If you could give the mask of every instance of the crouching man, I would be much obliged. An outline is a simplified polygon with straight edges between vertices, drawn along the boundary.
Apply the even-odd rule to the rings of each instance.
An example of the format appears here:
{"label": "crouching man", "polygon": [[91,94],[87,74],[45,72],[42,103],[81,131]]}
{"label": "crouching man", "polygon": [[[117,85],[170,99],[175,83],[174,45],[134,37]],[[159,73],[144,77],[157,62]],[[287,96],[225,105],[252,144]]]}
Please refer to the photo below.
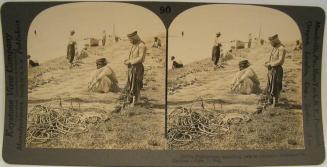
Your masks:
{"label": "crouching man", "polygon": [[106,59],[105,58],[101,58],[97,60],[96,59],[96,63],[97,69],[93,75],[90,82],[89,81],[88,89],[93,92],[104,93],[110,92],[114,92],[115,93],[120,91],[118,84],[118,81],[116,77],[115,73],[112,69],[108,64]]}
{"label": "crouching man", "polygon": [[231,90],[236,93],[243,94],[252,94],[252,93],[256,94],[260,93],[260,83],[255,72],[254,71],[250,66],[250,63],[247,61],[249,60],[243,60],[239,62],[239,67],[240,71],[236,73],[234,79],[232,83]]}
{"label": "crouching man", "polygon": [[171,58],[171,61],[173,61],[172,65],[172,69],[183,68],[183,64],[179,59],[178,61],[174,59],[176,58],[173,56]]}

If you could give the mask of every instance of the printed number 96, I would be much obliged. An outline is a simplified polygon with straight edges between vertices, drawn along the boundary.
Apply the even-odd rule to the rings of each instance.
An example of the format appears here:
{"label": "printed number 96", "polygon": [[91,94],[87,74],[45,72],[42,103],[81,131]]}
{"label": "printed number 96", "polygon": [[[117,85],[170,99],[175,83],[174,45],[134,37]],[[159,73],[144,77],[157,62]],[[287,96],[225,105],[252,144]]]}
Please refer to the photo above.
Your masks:
{"label": "printed number 96", "polygon": [[160,9],[160,14],[169,14],[171,11],[171,7],[169,6],[161,6]]}

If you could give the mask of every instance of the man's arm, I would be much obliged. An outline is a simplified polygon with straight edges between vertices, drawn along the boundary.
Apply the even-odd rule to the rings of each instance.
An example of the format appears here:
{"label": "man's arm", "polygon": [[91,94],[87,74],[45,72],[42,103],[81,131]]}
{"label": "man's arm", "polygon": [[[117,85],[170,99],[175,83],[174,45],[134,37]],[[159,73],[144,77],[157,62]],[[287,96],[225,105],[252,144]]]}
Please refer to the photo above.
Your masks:
{"label": "man's arm", "polygon": [[245,79],[250,77],[254,75],[255,74],[251,71],[253,70],[248,69],[238,78],[237,78],[239,74],[239,72],[237,75],[235,79],[233,84],[233,88],[231,89],[234,89],[244,81]]}
{"label": "man's arm", "polygon": [[97,81],[102,78],[106,76],[110,76],[112,73],[111,69],[106,67],[102,67],[105,68],[100,74],[96,76],[96,79]]}
{"label": "man's arm", "polygon": [[238,78],[238,74],[237,72],[233,78],[232,85],[231,83],[232,87],[236,84]]}
{"label": "man's arm", "polygon": [[265,67],[269,67],[270,65],[271,53],[272,53],[274,48],[273,48],[270,53],[268,57],[270,58],[266,61],[265,60],[265,65],[264,63]]}
{"label": "man's arm", "polygon": [[247,69],[244,74],[240,77],[239,82],[241,83],[242,82],[247,78],[249,78],[253,76],[254,74],[251,69]]}
{"label": "man's arm", "polygon": [[106,76],[110,76],[112,73],[111,69],[104,67],[102,68],[106,68],[104,70],[94,77],[90,83],[89,84],[89,88],[91,88],[102,78]]}
{"label": "man's arm", "polygon": [[231,90],[235,90],[236,88],[240,83],[239,81],[240,77],[239,75],[241,74],[241,71],[238,71],[235,75],[232,82],[231,86]]}

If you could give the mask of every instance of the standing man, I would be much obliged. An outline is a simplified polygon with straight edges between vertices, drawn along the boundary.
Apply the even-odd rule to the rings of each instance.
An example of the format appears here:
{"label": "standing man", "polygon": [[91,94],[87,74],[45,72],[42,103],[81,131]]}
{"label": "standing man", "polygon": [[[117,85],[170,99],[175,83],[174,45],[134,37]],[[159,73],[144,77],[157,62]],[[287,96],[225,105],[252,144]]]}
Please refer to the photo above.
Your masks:
{"label": "standing man", "polygon": [[67,57],[68,61],[72,67],[74,59],[76,51],[76,42],[75,35],[74,37],[75,32],[73,29],[70,33],[69,39],[68,40],[67,53]]}
{"label": "standing man", "polygon": [[252,36],[251,32],[248,36],[248,48],[251,48],[252,38]]}
{"label": "standing man", "polygon": [[126,87],[128,92],[131,99],[128,99],[131,104],[132,108],[140,99],[140,91],[143,87],[143,82],[144,70],[143,61],[144,63],[147,48],[146,48],[145,44],[140,38],[137,33],[137,30],[132,33],[127,35],[127,36],[129,40],[132,45],[129,55],[128,59],[124,61],[124,64],[128,66],[128,76],[127,83]]}
{"label": "standing man", "polygon": [[106,42],[106,31],[104,29],[102,36],[102,46],[105,46]]}
{"label": "standing man", "polygon": [[216,67],[219,61],[220,55],[220,49],[222,45],[221,46],[220,39],[219,39],[221,35],[221,33],[220,32],[216,34],[216,37],[214,41],[214,45],[212,51],[212,60],[214,63],[215,66],[216,64]]}
{"label": "standing man", "polygon": [[278,33],[276,35],[269,37],[270,44],[273,46],[272,50],[270,54],[269,60],[265,62],[265,66],[268,68],[268,74],[267,76],[268,78],[266,91],[269,102],[270,105],[271,103],[274,108],[278,102],[278,100],[280,93],[282,89],[283,71],[282,65],[283,65],[285,58],[286,51],[283,44],[281,42],[278,37]]}

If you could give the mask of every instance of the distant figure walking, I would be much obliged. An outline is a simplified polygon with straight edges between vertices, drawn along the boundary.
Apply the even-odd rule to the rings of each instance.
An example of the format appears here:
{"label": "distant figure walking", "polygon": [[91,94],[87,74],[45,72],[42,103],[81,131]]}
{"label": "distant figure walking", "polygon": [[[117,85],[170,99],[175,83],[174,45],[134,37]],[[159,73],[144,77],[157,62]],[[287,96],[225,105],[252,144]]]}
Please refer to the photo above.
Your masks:
{"label": "distant figure walking", "polygon": [[269,104],[272,104],[274,108],[278,102],[278,100],[280,93],[282,89],[283,71],[282,65],[283,65],[285,59],[286,51],[283,44],[281,42],[278,37],[278,33],[276,35],[269,37],[270,44],[273,46],[272,50],[270,54],[269,60],[265,63],[265,65],[268,69],[267,80],[268,78],[266,90],[266,96],[267,94]]}
{"label": "distant figure walking", "polygon": [[105,46],[106,42],[106,37],[107,39],[106,35],[106,31],[104,30],[102,34],[102,46]]}
{"label": "distant figure walking", "polygon": [[248,48],[251,48],[252,40],[252,36],[251,32],[248,36]]}
{"label": "distant figure walking", "polygon": [[219,37],[220,39],[221,34],[220,32],[216,34],[216,39],[215,37],[214,44],[212,50],[212,60],[214,64],[215,65],[217,66],[219,61],[220,55],[221,46],[222,46]]}
{"label": "distant figure walking", "polygon": [[172,65],[172,69],[181,68],[183,68],[183,63],[180,61],[175,60],[175,58],[173,55],[171,58],[171,61],[173,61]]}
{"label": "distant figure walking", "polygon": [[105,58],[101,58],[96,60],[96,65],[97,69],[94,74],[93,73],[90,83],[89,81],[88,89],[93,92],[104,93],[113,92],[115,93],[120,91],[118,84],[118,80],[117,80],[115,72],[112,69],[108,64],[106,59]]}
{"label": "distant figure walking", "polygon": [[232,83],[231,90],[236,93],[243,94],[250,94],[254,93],[257,94],[261,92],[260,85],[260,83],[256,74],[254,70],[252,69],[248,60],[243,60],[239,62],[239,67],[240,71],[236,73]]}
{"label": "distant figure walking", "polygon": [[70,33],[69,40],[68,38],[67,54],[67,59],[70,64],[73,65],[74,58],[76,53],[76,42],[75,35],[74,37],[75,32],[73,29]]}
{"label": "distant figure walking", "polygon": [[182,39],[184,35],[184,31],[182,31],[181,33]]}
{"label": "distant figure walking", "polygon": [[132,45],[129,55],[128,59],[124,61],[124,64],[128,66],[128,77],[126,87],[127,90],[131,99],[128,99],[131,104],[131,108],[132,107],[140,100],[140,91],[143,87],[144,68],[143,64],[145,59],[147,49],[144,42],[141,40],[137,33],[137,30],[132,33],[127,35]]}

